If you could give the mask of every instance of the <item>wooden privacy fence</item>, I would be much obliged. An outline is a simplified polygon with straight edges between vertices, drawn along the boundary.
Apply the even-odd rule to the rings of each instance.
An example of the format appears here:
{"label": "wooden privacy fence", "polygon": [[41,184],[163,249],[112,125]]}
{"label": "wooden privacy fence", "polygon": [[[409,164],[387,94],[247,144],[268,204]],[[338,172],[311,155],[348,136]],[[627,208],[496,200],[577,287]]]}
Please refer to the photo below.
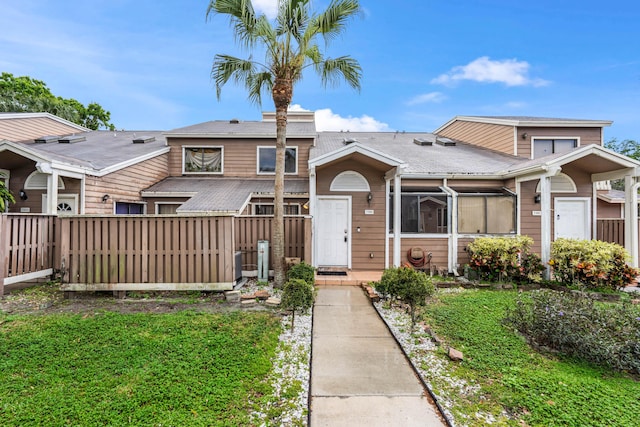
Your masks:
{"label": "wooden privacy fence", "polygon": [[[269,241],[269,257],[270,269],[273,269],[273,217],[263,216],[242,216],[234,218],[236,231],[235,250],[242,252],[242,266],[243,270],[252,272],[257,270],[258,258],[258,250],[257,245],[259,240]],[[284,220],[285,257],[296,257],[311,263],[311,218],[302,216],[286,216]]]}
{"label": "wooden privacy fence", "polygon": [[231,290],[234,282],[234,225],[232,217],[201,216],[193,217],[159,216],[120,216],[98,217],[77,216],[73,217],[60,217],[60,257],[64,274],[64,290]]}
{"label": "wooden privacy fence", "polygon": [[0,295],[4,294],[4,286],[11,284],[40,278],[52,275],[55,262],[54,256],[56,216],[24,214],[0,214]]}
{"label": "wooden privacy fence", "polygon": [[623,219],[597,219],[597,231],[596,238],[599,240],[618,244],[624,247],[625,241],[625,226],[624,228],[625,220]]}

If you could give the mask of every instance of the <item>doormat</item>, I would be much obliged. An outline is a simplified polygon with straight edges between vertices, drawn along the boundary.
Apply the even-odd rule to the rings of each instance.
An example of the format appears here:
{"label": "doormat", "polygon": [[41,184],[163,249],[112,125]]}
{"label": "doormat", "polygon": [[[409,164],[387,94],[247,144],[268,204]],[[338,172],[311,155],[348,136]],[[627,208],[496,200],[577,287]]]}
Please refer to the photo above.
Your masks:
{"label": "doormat", "polygon": [[346,271],[338,270],[317,270],[317,275],[322,276],[347,276],[347,272]]}

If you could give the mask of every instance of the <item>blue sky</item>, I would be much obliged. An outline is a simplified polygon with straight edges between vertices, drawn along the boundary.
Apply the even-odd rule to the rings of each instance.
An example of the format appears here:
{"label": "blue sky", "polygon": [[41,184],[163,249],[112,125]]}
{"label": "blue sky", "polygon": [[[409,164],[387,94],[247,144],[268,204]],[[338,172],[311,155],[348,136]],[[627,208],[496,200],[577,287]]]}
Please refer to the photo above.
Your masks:
{"label": "blue sky", "polygon": [[[420,0],[395,1],[376,0],[360,2],[365,12],[351,24],[344,36],[328,46],[327,56],[351,55],[363,65],[362,90],[358,93],[345,86],[324,89],[311,73],[295,89],[293,104],[303,109],[316,111],[320,129],[432,131],[456,115],[515,115],[612,120],[615,124],[605,131],[605,138],[640,140],[640,6],[633,0],[592,1]],[[86,103],[95,101],[111,112],[114,125],[129,130],[171,129],[210,120],[259,120],[261,110],[274,110],[268,96],[261,108],[248,102],[244,88],[226,85],[218,102],[209,74],[215,53],[248,56],[234,46],[231,28],[221,15],[206,21],[207,0],[151,1],[22,0],[18,2],[4,0],[0,17],[0,70],[45,81],[54,94]],[[254,0],[255,8],[271,15],[276,0]],[[315,2],[317,9],[327,5],[327,0]]]}

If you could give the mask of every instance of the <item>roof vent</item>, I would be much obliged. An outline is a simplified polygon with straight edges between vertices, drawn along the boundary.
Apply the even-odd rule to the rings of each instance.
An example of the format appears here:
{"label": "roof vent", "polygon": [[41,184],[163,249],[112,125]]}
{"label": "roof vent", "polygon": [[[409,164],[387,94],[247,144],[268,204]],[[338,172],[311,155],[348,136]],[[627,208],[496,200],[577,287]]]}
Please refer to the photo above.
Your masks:
{"label": "roof vent", "polygon": [[358,142],[357,139],[353,138],[344,138],[343,140],[343,144],[346,145],[347,145]]}
{"label": "roof vent", "polygon": [[443,146],[456,146],[456,142],[448,138],[441,137],[437,137],[436,139],[436,143]]}
{"label": "roof vent", "polygon": [[432,146],[433,144],[433,140],[429,140],[425,138],[414,138],[413,140],[414,144],[422,146]]}
{"label": "roof vent", "polygon": [[156,140],[154,136],[140,136],[138,137],[134,137],[132,141],[133,141],[134,144],[142,144],[155,141]]}
{"label": "roof vent", "polygon": [[67,144],[85,141],[86,137],[82,135],[71,135],[59,139],[58,142]]}
{"label": "roof vent", "polygon": [[234,118],[230,120],[229,123],[232,124],[238,124],[240,123],[239,119]]}
{"label": "roof vent", "polygon": [[52,135],[46,135],[48,136],[43,136],[34,140],[35,143],[47,143],[56,141],[60,139],[60,136]]}

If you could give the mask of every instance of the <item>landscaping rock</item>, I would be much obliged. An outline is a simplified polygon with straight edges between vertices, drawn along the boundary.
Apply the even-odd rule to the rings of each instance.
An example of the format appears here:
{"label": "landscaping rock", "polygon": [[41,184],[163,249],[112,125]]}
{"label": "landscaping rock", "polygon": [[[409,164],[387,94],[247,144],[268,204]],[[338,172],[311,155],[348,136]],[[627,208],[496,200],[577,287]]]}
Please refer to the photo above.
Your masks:
{"label": "landscaping rock", "polygon": [[254,293],[254,298],[256,298],[260,300],[267,300],[270,296],[269,292],[265,290],[259,290]]}
{"label": "landscaping rock", "polygon": [[254,297],[254,299],[250,299],[244,300],[241,301],[241,306],[244,307],[251,307],[256,305],[257,303],[255,299]]}
{"label": "landscaping rock", "polygon": [[249,293],[251,294],[242,294],[240,298],[244,301],[247,300],[255,300],[256,298],[255,294],[253,293]]}
{"label": "landscaping rock", "polygon": [[234,303],[240,302],[240,291],[226,291],[225,294],[225,298],[227,302]]}
{"label": "landscaping rock", "polygon": [[281,301],[279,298],[273,297],[269,297],[265,302],[266,305],[269,306],[273,307],[277,307],[280,305]]}
{"label": "landscaping rock", "polygon": [[463,359],[463,353],[449,346],[448,355],[451,361],[462,361]]}
{"label": "landscaping rock", "polygon": [[633,299],[632,301],[631,299],[631,304],[637,305],[640,304],[640,299]]}

